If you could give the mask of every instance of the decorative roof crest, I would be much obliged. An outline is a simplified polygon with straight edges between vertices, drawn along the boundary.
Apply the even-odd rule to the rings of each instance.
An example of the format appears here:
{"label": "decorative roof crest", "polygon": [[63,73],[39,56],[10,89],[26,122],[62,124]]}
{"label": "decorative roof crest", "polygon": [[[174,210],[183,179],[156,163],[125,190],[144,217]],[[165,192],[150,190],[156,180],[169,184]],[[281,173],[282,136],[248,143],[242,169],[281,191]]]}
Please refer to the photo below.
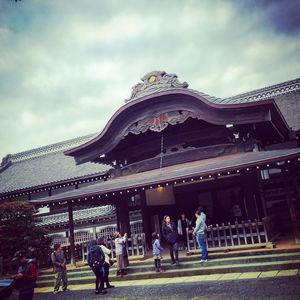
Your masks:
{"label": "decorative roof crest", "polygon": [[169,74],[164,71],[151,71],[141,78],[142,82],[137,84],[132,88],[132,92],[130,98],[126,99],[125,102],[129,102],[143,96],[151,94],[156,92],[160,92],[165,90],[169,90],[171,88],[187,88],[189,84],[185,82],[181,83],[178,80],[176,74]]}

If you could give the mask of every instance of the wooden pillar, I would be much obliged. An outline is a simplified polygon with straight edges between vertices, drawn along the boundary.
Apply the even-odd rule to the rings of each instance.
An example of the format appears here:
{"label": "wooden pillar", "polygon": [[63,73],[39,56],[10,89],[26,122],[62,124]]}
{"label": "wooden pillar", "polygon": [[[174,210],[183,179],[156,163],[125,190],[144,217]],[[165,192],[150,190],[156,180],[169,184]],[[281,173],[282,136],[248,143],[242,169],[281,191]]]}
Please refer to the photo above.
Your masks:
{"label": "wooden pillar", "polygon": [[257,211],[255,201],[256,201],[255,196],[254,185],[255,187],[253,174],[249,173],[244,173],[241,178],[241,184],[243,189],[244,195],[244,202],[246,214],[248,219],[252,220],[256,218],[257,218]]}
{"label": "wooden pillar", "polygon": [[70,250],[71,264],[75,265],[76,267],[75,256],[75,250],[74,227],[73,214],[73,210],[72,203],[70,200],[68,203],[68,207],[69,225],[70,234],[69,236]]}
{"label": "wooden pillar", "polygon": [[129,213],[128,201],[127,197],[120,197],[116,199],[116,203],[117,221],[117,226],[118,230],[122,235],[126,232],[129,237],[131,234],[131,230],[130,226]]}
{"label": "wooden pillar", "polygon": [[149,249],[150,249],[151,243],[151,238],[152,240],[151,233],[151,217],[149,213],[149,209],[147,209],[146,196],[146,192],[144,191],[143,190],[140,194],[141,199],[141,203],[142,221],[143,231],[145,234],[146,243],[148,248]]}
{"label": "wooden pillar", "polygon": [[96,240],[97,238],[96,227],[91,228],[93,229],[93,239]]}
{"label": "wooden pillar", "polygon": [[[300,244],[300,233],[298,225],[297,214],[295,204],[293,201],[293,191],[294,189],[296,199],[298,196],[297,189],[298,189],[297,185],[297,181],[295,181],[295,176],[297,175],[293,170],[289,170],[285,168],[282,168],[282,170],[284,181],[285,190],[286,194],[286,198],[292,226],[293,233],[295,241],[296,244]],[[289,183],[291,183],[291,187]]]}
{"label": "wooden pillar", "polygon": [[261,170],[257,170],[256,172],[256,176],[257,182],[258,192],[260,200],[262,207],[263,213],[263,217],[266,217],[267,215],[267,210],[265,197],[263,187],[260,171]]}

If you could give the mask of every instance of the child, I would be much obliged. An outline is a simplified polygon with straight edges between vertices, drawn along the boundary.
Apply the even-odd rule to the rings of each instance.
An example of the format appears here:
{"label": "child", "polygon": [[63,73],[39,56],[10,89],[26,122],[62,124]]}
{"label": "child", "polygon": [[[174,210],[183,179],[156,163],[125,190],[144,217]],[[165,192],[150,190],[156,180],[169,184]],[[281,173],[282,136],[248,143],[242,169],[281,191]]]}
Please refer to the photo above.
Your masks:
{"label": "child", "polygon": [[152,234],[153,246],[153,254],[155,266],[156,272],[164,272],[164,271],[161,267],[161,261],[162,257],[161,254],[163,249],[160,244],[159,235],[157,232],[155,232]]}

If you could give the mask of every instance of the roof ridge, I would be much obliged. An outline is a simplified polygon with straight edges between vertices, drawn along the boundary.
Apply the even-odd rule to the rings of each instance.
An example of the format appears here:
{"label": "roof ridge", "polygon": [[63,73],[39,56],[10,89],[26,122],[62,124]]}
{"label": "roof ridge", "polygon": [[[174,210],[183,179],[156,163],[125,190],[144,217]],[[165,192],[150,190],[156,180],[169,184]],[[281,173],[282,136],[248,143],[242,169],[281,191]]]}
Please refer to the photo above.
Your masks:
{"label": "roof ridge", "polygon": [[59,152],[59,151],[68,149],[75,146],[75,145],[80,144],[89,140],[93,138],[96,134],[97,133],[92,133],[94,134],[91,134],[63,141],[56,143],[51,144],[28,150],[24,151],[14,154],[10,154],[7,156],[8,158],[11,162],[15,162],[24,160],[36,157],[39,157],[47,154]]}
{"label": "roof ridge", "polygon": [[[257,89],[239,94],[232,96],[224,98],[222,99],[227,100],[231,100],[245,98],[256,98],[269,97],[273,95],[278,94],[290,92],[294,90],[300,89],[300,77],[295,79],[286,81],[269,86],[264,87],[259,89]],[[262,95],[258,95],[256,94],[261,94],[259,93],[263,93]],[[283,89],[285,90],[280,90]],[[256,97],[254,96],[257,95]]]}

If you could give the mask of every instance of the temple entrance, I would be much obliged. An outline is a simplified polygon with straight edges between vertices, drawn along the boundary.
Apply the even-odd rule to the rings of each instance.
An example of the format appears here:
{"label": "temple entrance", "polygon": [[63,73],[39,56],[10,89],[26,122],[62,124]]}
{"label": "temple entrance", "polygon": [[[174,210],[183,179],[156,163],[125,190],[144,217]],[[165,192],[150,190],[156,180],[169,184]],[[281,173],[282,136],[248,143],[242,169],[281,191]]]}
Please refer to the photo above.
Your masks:
{"label": "temple entrance", "polygon": [[147,210],[151,219],[151,230],[156,232],[161,224],[164,215],[169,215],[173,221],[177,221],[183,212],[191,222],[193,227],[195,220],[194,212],[200,207],[203,208],[207,217],[207,225],[213,225],[231,222],[232,223],[251,220],[261,220],[265,215],[263,209],[263,203],[257,188],[253,188],[255,182],[251,185],[251,181],[248,177],[238,176],[233,176],[223,179],[217,179],[213,178],[199,182],[188,183],[182,182],[175,185],[146,191],[147,205]]}

